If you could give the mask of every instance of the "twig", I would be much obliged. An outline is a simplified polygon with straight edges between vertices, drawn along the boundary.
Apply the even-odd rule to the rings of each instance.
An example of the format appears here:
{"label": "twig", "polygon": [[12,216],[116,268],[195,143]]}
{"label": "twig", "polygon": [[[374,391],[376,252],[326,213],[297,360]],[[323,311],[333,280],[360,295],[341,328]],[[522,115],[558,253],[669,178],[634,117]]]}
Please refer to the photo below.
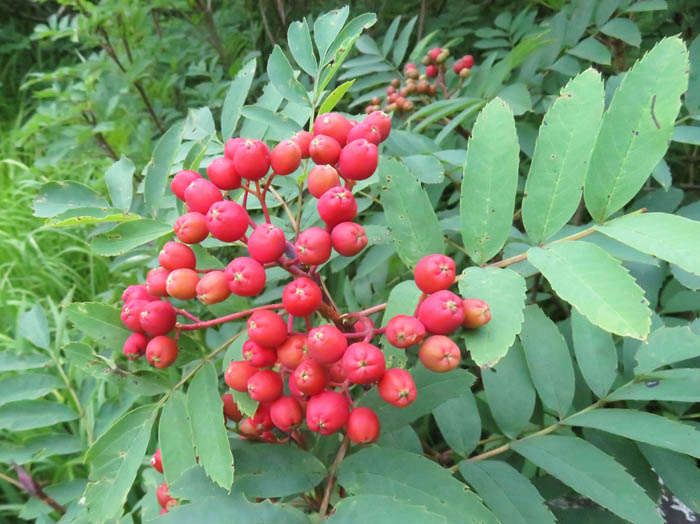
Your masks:
{"label": "twig", "polygon": [[258,5],[266,35],[270,41],[273,46],[277,44],[271,31],[263,6],[264,1],[257,1]]}
{"label": "twig", "polygon": [[426,0],[421,0],[420,11],[419,16],[417,36],[417,41],[421,40],[423,35],[425,15],[426,13],[426,4],[427,4]]}
{"label": "twig", "polygon": [[329,470],[324,494],[319,511],[319,520],[325,519],[329,503],[330,495],[335,482],[335,474],[338,466],[346,454],[349,443],[349,436],[346,434],[341,445],[334,461]]}
{"label": "twig", "polygon": [[9,482],[32,496],[36,497],[62,515],[66,513],[66,508],[60,504],[54,499],[45,493],[41,486],[37,483],[27,470],[13,462],[12,461],[12,466],[18,476],[19,481],[16,481],[10,477],[0,473],[0,478]]}

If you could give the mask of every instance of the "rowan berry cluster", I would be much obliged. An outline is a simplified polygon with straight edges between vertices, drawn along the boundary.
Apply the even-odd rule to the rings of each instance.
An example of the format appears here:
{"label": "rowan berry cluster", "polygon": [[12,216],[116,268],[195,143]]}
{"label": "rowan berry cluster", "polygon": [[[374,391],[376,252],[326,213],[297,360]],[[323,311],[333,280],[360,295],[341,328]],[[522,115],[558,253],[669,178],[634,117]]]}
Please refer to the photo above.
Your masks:
{"label": "rowan berry cluster", "polygon": [[[389,112],[399,111],[407,113],[413,111],[418,103],[427,103],[438,94],[438,87],[442,90],[446,98],[450,97],[445,85],[446,61],[449,56],[450,52],[447,48],[434,47],[423,57],[422,62],[425,66],[425,72],[421,73],[416,65],[408,62],[404,67],[403,78],[394,78],[386,89],[386,96],[383,101],[380,97],[374,97],[365,109],[366,114],[380,109]],[[462,79],[466,79],[469,75],[474,64],[474,59],[472,55],[466,55],[452,63],[452,71]],[[432,84],[429,79],[435,79]]]}
{"label": "rowan berry cluster", "polygon": [[[358,255],[369,242],[362,226],[355,221],[358,207],[351,190],[356,181],[371,177],[378,165],[378,145],[391,134],[391,118],[383,112],[373,112],[358,123],[336,113],[321,114],[314,122],[313,133],[303,131],[269,149],[262,141],[237,138],[226,141],[223,157],[215,158],[207,168],[207,178],[188,170],[177,172],[170,185],[175,196],[184,202],[187,212],[176,220],[174,228],[178,241],[166,242],[158,257],[160,266],[148,272],[145,284],[130,286],[123,293],[122,321],[133,333],[124,344],[124,355],[133,360],[144,354],[151,365],[165,369],[177,360],[179,333],[247,317],[247,339],[242,346],[242,360],[231,361],[224,375],[225,383],[236,392],[244,393],[259,404],[253,416],[244,417],[230,392],[222,395],[223,415],[234,423],[241,438],[275,442],[294,441],[303,446],[303,427],[325,436],[345,428],[348,439],[357,445],[373,442],[380,436],[380,420],[370,408],[354,405],[358,397],[376,384],[380,398],[397,407],[406,407],[416,399],[416,388],[410,372],[400,368],[387,369],[384,352],[371,341],[384,333],[390,343],[401,349],[420,344],[418,358],[428,369],[444,373],[460,364],[460,349],[447,335],[462,327],[476,328],[490,320],[489,306],[479,300],[464,300],[448,290],[455,280],[455,261],[441,254],[429,255],[416,264],[414,279],[423,294],[413,316],[397,315],[383,328],[377,328],[369,316],[384,309],[384,304],[358,312],[339,313],[325,289],[318,267],[328,261],[333,250],[346,257]],[[315,164],[306,177],[307,190],[317,201],[317,211],[325,226],[298,231],[291,238],[271,222],[265,197],[275,177],[294,173],[308,157]],[[266,271],[275,266],[287,271],[293,279],[284,287],[281,303],[262,306],[204,321],[170,303],[168,297],[184,301],[195,299],[206,305],[222,302],[232,294],[247,298],[259,295],[266,286]],[[209,236],[247,248],[247,256],[234,257],[223,270],[197,269],[197,259],[190,245],[199,243]],[[256,223],[247,211],[248,196],[258,198],[265,222]],[[175,503],[165,483],[158,488],[158,499],[165,512]],[[156,469],[163,470],[159,450],[151,461]],[[317,318],[326,319],[319,325],[312,325]],[[178,314],[191,322],[178,322]]]}

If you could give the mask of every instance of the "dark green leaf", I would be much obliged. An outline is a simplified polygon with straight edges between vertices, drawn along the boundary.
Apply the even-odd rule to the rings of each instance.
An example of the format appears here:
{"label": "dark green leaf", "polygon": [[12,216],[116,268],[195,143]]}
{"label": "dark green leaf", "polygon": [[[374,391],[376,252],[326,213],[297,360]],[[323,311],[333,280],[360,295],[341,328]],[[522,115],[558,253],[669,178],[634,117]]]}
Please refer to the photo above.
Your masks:
{"label": "dark green leaf", "polygon": [[24,373],[18,375],[8,376],[0,380],[0,405],[19,400],[28,400],[43,397],[53,389],[65,387],[65,383],[56,376],[48,374],[32,373]]}
{"label": "dark green leaf", "polygon": [[328,521],[328,524],[356,524],[362,522],[382,522],[382,524],[448,524],[449,522],[446,517],[428,510],[424,505],[418,505],[390,496],[364,494],[364,495],[342,498],[335,508],[335,512]]}
{"label": "dark green leaf", "polygon": [[687,327],[663,327],[654,331],[650,336],[647,343],[640,346],[635,357],[637,364],[634,370],[636,375],[645,375],[663,366],[700,356],[700,337]]}
{"label": "dark green leaf", "polygon": [[[413,315],[417,307],[419,299],[422,294],[413,281],[409,280],[400,283],[393,287],[389,295],[382,319],[381,327],[385,327],[392,318],[397,315]],[[407,361],[406,350],[392,346],[384,334],[381,339],[381,345],[386,361],[387,367],[405,367]]]}
{"label": "dark green leaf", "polygon": [[584,379],[591,390],[599,397],[606,396],[617,375],[617,352],[611,335],[591,323],[581,314],[577,310],[572,309],[571,316],[572,336],[577,362]]}
{"label": "dark green leaf", "polygon": [[87,207],[107,208],[109,206],[106,200],[101,196],[89,188],[81,184],[74,182],[52,182],[42,186],[37,197],[33,202],[34,214],[36,216],[46,218],[55,216],[66,211]]}
{"label": "dark green leaf", "polygon": [[105,174],[105,181],[107,185],[112,203],[116,207],[128,211],[131,206],[133,195],[133,175],[135,170],[135,166],[129,158],[123,156],[108,168]]}
{"label": "dark green leaf", "polygon": [[279,93],[289,100],[298,103],[305,105],[309,105],[309,100],[305,89],[296,78],[289,62],[280,47],[276,45],[273,50],[269,58],[267,66],[267,72],[271,82]]}
{"label": "dark green leaf", "polygon": [[185,395],[180,392],[176,392],[165,405],[160,418],[158,430],[163,469],[166,481],[171,484],[176,480],[188,469],[196,464],[196,460],[190,421],[188,416]]}
{"label": "dark green leaf", "polygon": [[695,460],[685,455],[647,444],[637,443],[638,447],[664,483],[673,494],[696,513],[700,513],[700,471],[697,466]]}
{"label": "dark green leaf", "polygon": [[120,312],[116,308],[101,303],[91,302],[86,303],[73,303],[66,307],[68,317],[75,325],[79,329],[95,340],[102,343],[107,346],[116,350],[120,350],[131,332],[125,328],[120,318]]}
{"label": "dark green leaf", "polygon": [[606,23],[600,30],[603,33],[618,39],[632,46],[639,47],[641,40],[641,34],[637,25],[632,20],[625,18],[614,18]]}
{"label": "dark green leaf", "polygon": [[460,396],[450,399],[433,409],[433,415],[442,435],[449,447],[461,456],[468,456],[476,447],[481,435],[481,421],[474,397],[469,389]]}
{"label": "dark green leaf", "polygon": [[45,400],[21,400],[6,404],[0,407],[0,429],[6,429],[12,431],[19,431],[49,426],[61,422],[65,422],[77,419],[78,415],[72,408],[67,405],[56,402]]}
{"label": "dark green leaf", "polygon": [[682,369],[658,370],[646,376],[637,377],[637,381],[622,386],[607,396],[607,400],[656,400],[686,402],[700,402],[700,369]]}
{"label": "dark green leaf", "polygon": [[167,234],[172,234],[172,226],[152,219],[141,219],[121,223],[114,228],[106,232],[95,236],[91,245],[93,250],[98,254],[104,256],[114,256],[123,254],[148,242],[154,241]]}
{"label": "dark green leaf", "polygon": [[393,45],[392,61],[397,67],[400,66],[405,56],[407,50],[410,37],[418,17],[414,16],[404,26],[394,46]]}

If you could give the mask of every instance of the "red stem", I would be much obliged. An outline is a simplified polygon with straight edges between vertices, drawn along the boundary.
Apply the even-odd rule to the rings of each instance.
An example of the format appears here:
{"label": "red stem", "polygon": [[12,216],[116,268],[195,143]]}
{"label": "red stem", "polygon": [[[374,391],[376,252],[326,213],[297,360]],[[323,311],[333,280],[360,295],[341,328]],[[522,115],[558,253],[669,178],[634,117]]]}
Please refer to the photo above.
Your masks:
{"label": "red stem", "polygon": [[271,223],[269,212],[266,204],[264,195],[261,191],[260,184],[258,180],[256,180],[255,183],[258,198],[261,204],[262,209],[267,223]]}
{"label": "red stem", "polygon": [[193,324],[176,324],[176,328],[186,331],[191,330],[201,329],[224,323],[230,321],[248,316],[258,310],[281,309],[283,308],[283,304],[279,303],[277,304],[272,304],[249,309],[229,315],[202,322],[197,322]]}

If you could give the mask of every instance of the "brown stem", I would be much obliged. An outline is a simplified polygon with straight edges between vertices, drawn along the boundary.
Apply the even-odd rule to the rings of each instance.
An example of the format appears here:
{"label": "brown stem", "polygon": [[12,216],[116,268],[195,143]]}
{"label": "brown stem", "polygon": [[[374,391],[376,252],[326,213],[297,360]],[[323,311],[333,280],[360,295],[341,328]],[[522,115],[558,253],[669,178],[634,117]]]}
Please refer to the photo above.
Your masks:
{"label": "brown stem", "polygon": [[421,40],[423,36],[424,24],[426,12],[426,8],[427,0],[421,0],[419,19],[418,22],[417,41]]}
{"label": "brown stem", "polygon": [[117,15],[117,19],[122,29],[122,33],[121,37],[129,62],[133,64],[133,56],[129,45],[127,36],[126,31],[126,27],[123,21],[122,15],[118,13]]}
{"label": "brown stem", "polygon": [[206,25],[209,32],[209,41],[216,51],[222,64],[226,70],[230,67],[230,63],[217,30],[210,1],[205,4],[202,0],[198,0],[197,3],[202,11],[203,12]]}
{"label": "brown stem", "polygon": [[263,1],[257,1],[258,5],[266,35],[270,41],[273,46],[276,45],[276,42],[270,28],[264,9],[263,5]]}
{"label": "brown stem", "polygon": [[349,436],[346,434],[334,461],[328,473],[324,494],[319,511],[319,520],[323,520],[325,518],[328,508],[330,497],[335,481],[335,473],[340,463],[346,454],[349,443]]}
{"label": "brown stem", "polygon": [[13,462],[12,461],[12,466],[18,476],[19,482],[3,474],[0,474],[0,478],[9,482],[30,495],[36,497],[62,515],[66,513],[66,508],[60,504],[54,499],[45,493],[41,486],[37,483],[27,470]]}
{"label": "brown stem", "polygon": [[281,25],[282,23],[283,28],[287,29],[286,19],[283,0],[275,0],[276,9],[280,19]]}
{"label": "brown stem", "polygon": [[151,9],[151,15],[156,33],[159,39],[162,39],[162,34],[158,17],[158,13],[157,10],[153,9],[152,11]]}

